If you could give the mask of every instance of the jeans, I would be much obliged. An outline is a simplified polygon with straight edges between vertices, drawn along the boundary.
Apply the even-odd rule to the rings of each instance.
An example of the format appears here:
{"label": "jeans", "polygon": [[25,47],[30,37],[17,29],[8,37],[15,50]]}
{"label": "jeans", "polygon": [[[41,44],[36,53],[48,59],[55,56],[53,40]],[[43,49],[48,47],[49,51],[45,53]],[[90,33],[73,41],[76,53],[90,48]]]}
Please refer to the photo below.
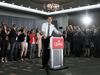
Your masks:
{"label": "jeans", "polygon": [[15,43],[10,43],[11,45],[10,58],[11,61],[13,58],[13,51],[14,53],[15,59],[17,59],[18,46],[17,42],[13,42]]}
{"label": "jeans", "polygon": [[30,57],[34,57],[36,55],[34,53],[36,48],[36,44],[30,44],[31,48],[30,49]]}

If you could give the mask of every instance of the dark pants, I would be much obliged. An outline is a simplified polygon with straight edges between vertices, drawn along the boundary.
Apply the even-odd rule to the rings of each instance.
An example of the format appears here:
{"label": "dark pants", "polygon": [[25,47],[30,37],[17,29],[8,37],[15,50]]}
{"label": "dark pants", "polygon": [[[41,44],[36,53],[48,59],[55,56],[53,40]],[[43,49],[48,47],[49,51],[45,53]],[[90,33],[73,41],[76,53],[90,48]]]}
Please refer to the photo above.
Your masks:
{"label": "dark pants", "polygon": [[13,58],[13,53],[14,51],[14,56],[16,60],[17,58],[18,47],[18,43],[16,42],[12,43],[10,43],[11,45],[10,58],[11,61]]}
{"label": "dark pants", "polygon": [[1,47],[2,40],[1,42],[1,36],[0,39],[0,49]]}
{"label": "dark pants", "polygon": [[73,55],[73,42],[70,42],[70,54]]}
{"label": "dark pants", "polygon": [[76,46],[75,51],[76,49],[75,53],[76,57],[78,55],[79,57],[82,53],[82,51],[83,43],[81,42],[77,42],[75,48]]}
{"label": "dark pants", "polygon": [[43,47],[42,60],[42,65],[44,66],[48,65],[48,63],[50,56],[50,50],[48,49],[50,38],[46,38],[48,39],[43,39],[42,43],[43,42],[42,44],[44,45],[42,45]]}
{"label": "dark pants", "polygon": [[7,53],[8,45],[9,41],[7,39],[6,41],[2,41],[1,45],[2,43],[1,48],[1,57],[7,57]]}
{"label": "dark pants", "polygon": [[99,56],[100,54],[100,42],[99,44],[95,44],[94,51],[94,56]]}

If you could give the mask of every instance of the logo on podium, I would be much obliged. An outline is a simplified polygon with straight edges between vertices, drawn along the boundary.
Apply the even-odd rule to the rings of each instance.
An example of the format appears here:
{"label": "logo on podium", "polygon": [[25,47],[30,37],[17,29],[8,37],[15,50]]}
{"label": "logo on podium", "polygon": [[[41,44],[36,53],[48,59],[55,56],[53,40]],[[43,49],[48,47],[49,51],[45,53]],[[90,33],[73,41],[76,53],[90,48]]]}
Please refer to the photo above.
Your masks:
{"label": "logo on podium", "polygon": [[65,48],[64,47],[64,39],[62,38],[53,38],[53,49]]}

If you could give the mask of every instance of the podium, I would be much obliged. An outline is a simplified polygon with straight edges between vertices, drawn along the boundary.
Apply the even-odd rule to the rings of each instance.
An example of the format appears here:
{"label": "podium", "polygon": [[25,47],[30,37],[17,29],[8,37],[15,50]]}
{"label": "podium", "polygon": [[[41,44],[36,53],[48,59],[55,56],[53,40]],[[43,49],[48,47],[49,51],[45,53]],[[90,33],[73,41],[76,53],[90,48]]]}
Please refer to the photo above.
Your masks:
{"label": "podium", "polygon": [[50,39],[50,45],[49,50],[50,48],[50,67],[48,68],[46,68],[47,75],[50,75],[49,70],[51,70],[55,71],[69,68],[70,67],[64,67],[63,64],[63,55],[64,41],[63,36],[59,35],[55,35],[57,36],[51,36]]}

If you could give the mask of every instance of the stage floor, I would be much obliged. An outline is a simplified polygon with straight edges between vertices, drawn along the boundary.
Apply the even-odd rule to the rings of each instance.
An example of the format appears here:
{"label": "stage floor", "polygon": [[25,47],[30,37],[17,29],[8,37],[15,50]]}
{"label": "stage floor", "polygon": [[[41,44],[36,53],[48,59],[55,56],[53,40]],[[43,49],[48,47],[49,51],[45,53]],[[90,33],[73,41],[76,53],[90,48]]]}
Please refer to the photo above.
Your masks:
{"label": "stage floor", "polygon": [[[78,57],[80,58],[76,57],[65,57],[64,60],[64,66],[69,66],[69,68],[67,69],[56,71],[51,71],[50,69],[50,74],[53,75],[100,75],[100,58],[88,58]],[[25,61],[24,60],[22,61],[20,60],[16,62],[15,61],[11,62],[10,61],[6,63],[0,63],[0,75],[47,75],[45,70],[43,69],[39,69],[41,66],[42,61],[41,58],[37,58],[33,59],[29,59]]]}

